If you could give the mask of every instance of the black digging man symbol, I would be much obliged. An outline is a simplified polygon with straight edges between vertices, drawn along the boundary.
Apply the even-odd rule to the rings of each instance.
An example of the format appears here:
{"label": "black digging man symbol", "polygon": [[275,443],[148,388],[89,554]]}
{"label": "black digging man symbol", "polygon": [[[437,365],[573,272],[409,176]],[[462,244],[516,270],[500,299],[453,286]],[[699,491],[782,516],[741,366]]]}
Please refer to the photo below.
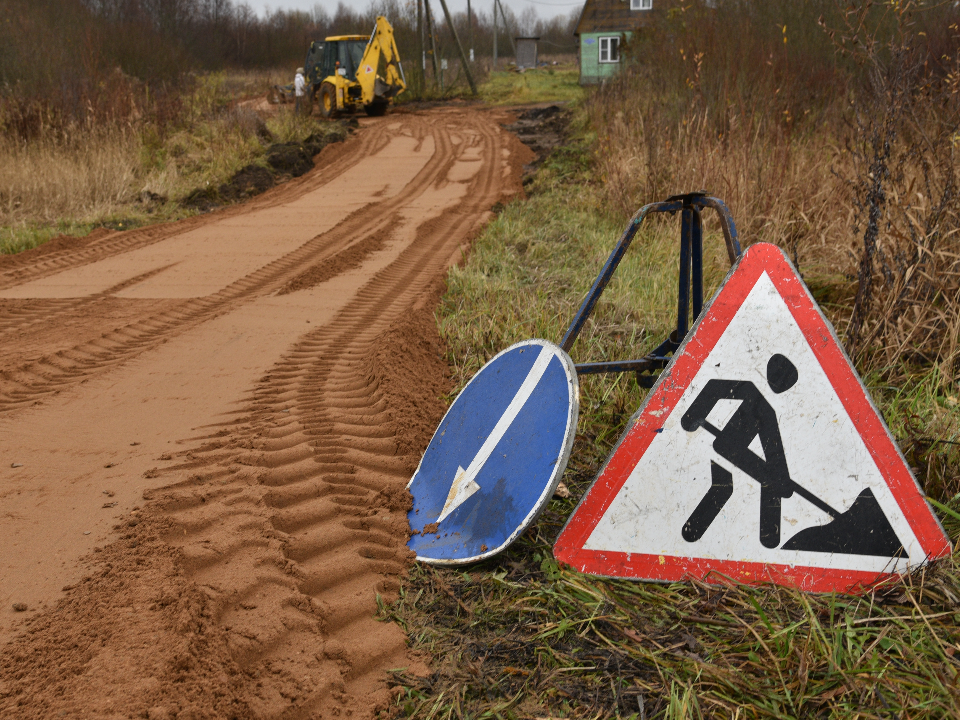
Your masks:
{"label": "black digging man symbol", "polygon": [[[797,494],[833,518],[828,524],[803,529],[785,543],[782,549],[803,551],[893,557],[905,554],[902,545],[870,489],[864,489],[846,512],[839,512],[795,481],[790,476],[776,412],[755,384],[749,381],[710,379],[683,416],[680,424],[688,433],[703,429],[714,436],[713,449],[720,457],[760,484],[760,508],[759,539],[764,547],[772,549],[780,545],[782,500]],[[725,504],[733,496],[733,474],[715,461],[711,461],[712,485],[683,526],[682,535],[687,542],[697,542],[717,518]],[[778,395],[794,387],[799,379],[797,369],[789,359],[776,353],[768,361],[766,371],[768,388]],[[737,409],[721,430],[708,422],[707,418],[720,400],[740,401]],[[751,449],[759,436],[760,454]]]}

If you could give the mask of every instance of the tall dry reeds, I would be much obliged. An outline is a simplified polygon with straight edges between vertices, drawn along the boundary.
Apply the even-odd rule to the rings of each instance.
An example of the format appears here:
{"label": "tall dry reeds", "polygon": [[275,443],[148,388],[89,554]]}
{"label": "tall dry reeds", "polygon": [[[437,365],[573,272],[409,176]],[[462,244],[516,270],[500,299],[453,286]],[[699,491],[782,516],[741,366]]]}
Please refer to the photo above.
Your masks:
{"label": "tall dry reeds", "polygon": [[875,366],[893,366],[900,358],[938,364],[945,379],[953,379],[957,361],[960,324],[960,187],[956,146],[960,127],[960,57],[931,57],[930,49],[914,27],[914,12],[923,7],[906,2],[891,9],[895,30],[892,38],[883,41],[869,24],[864,10],[856,7],[844,14],[839,46],[857,48],[849,54],[863,69],[852,107],[853,118],[846,142],[851,164],[843,178],[855,211],[854,232],[858,238],[857,289],[847,327],[847,344],[852,353]]}
{"label": "tall dry reeds", "polygon": [[[137,92],[136,80],[126,79],[133,92],[114,94],[119,99],[113,115],[89,116],[84,120],[73,120],[48,108],[29,115],[19,114],[26,106],[0,103],[0,126],[9,130],[0,134],[0,233],[41,231],[38,240],[47,238],[46,228],[63,225],[80,227],[109,222],[147,221],[153,212],[169,218],[180,212],[175,201],[198,188],[223,183],[238,170],[262,157],[270,142],[300,140],[319,129],[316,119],[295,117],[290,109],[266,120],[254,109],[236,101],[236,96],[262,80],[258,95],[265,90],[267,75],[232,79],[221,73],[196,76],[178,92],[153,93]],[[11,247],[23,248],[24,243],[15,243]]]}
{"label": "tall dry reeds", "polygon": [[681,191],[706,189],[728,201],[746,243],[772,241],[785,249],[821,294],[852,355],[864,371],[902,372],[908,363],[938,366],[944,383],[953,383],[960,359],[957,336],[960,331],[960,200],[957,181],[958,91],[956,8],[938,3],[904,2],[844,10],[829,0],[744,1],[719,3],[717,8],[681,4],[663,15],[656,26],[632,44],[632,65],[593,95],[586,105],[598,133],[599,163],[610,205],[626,216],[642,204]]}
{"label": "tall dry reeds", "polygon": [[0,224],[7,226],[26,221],[37,223],[55,223],[61,219],[99,217],[107,214],[129,200],[136,191],[136,176],[139,165],[140,139],[132,130],[114,126],[101,130],[85,129],[77,131],[76,136],[54,138],[42,136],[29,142],[0,137]]}

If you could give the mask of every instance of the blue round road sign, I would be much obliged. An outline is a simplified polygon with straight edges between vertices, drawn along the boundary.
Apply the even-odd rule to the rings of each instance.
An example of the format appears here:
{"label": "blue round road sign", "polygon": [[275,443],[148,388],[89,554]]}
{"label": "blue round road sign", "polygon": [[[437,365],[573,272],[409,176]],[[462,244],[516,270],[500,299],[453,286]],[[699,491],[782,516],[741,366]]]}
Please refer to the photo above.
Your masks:
{"label": "blue round road sign", "polygon": [[472,378],[445,415],[408,486],[415,502],[408,516],[414,534],[408,544],[420,560],[435,564],[463,564],[486,558],[508,547],[536,518],[554,492],[569,458],[578,418],[578,383],[573,363],[562,349],[544,340],[526,340],[499,353]]}

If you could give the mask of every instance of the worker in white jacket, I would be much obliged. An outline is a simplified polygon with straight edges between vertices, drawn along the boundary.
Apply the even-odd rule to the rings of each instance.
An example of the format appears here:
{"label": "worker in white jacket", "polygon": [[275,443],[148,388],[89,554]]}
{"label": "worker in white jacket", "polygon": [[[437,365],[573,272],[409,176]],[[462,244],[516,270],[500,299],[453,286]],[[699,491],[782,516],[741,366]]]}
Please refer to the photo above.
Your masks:
{"label": "worker in white jacket", "polygon": [[295,96],[295,112],[299,114],[302,110],[302,101],[305,94],[305,85],[304,70],[301,66],[296,72],[294,84]]}

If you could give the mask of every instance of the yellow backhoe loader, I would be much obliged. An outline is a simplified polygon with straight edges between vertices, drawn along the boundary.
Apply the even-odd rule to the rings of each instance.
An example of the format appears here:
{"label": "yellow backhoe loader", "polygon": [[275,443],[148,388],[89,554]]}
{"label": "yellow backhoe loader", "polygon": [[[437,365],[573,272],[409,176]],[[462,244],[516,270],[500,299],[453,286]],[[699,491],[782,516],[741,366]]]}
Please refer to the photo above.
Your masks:
{"label": "yellow backhoe loader", "polygon": [[312,42],[304,65],[310,89],[310,96],[317,99],[321,114],[330,117],[346,110],[358,110],[361,106],[370,116],[383,115],[394,97],[405,90],[406,86],[392,27],[385,17],[379,16],[371,36],[349,35],[328,37],[322,42]]}

